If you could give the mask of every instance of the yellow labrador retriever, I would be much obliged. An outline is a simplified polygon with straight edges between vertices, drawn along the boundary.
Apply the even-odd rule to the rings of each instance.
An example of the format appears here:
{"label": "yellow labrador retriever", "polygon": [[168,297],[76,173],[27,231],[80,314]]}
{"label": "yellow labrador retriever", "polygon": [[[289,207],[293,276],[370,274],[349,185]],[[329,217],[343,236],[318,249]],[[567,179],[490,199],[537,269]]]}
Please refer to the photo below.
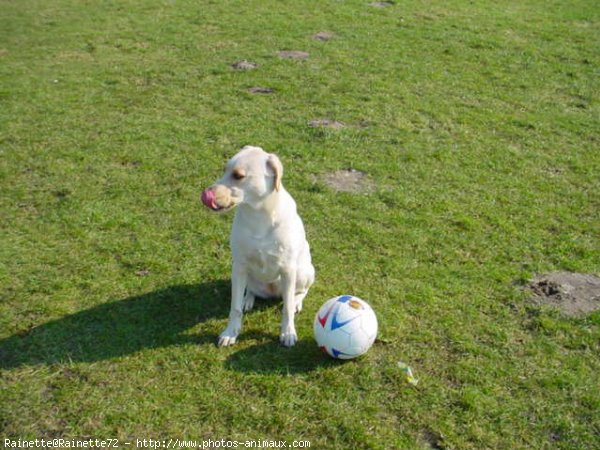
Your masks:
{"label": "yellow labrador retriever", "polygon": [[230,239],[233,261],[231,307],[228,325],[219,337],[218,346],[228,346],[234,344],[241,329],[243,312],[252,309],[256,295],[261,298],[278,297],[283,298],[283,316],[281,324],[280,342],[285,346],[293,346],[297,340],[294,318],[295,313],[301,311],[303,300],[314,280],[315,274],[302,220],[297,213],[295,201],[282,185],[283,167],[277,155],[267,153],[258,147],[246,146],[228,162],[223,177],[202,193],[201,199],[205,206],[218,212],[230,210],[237,206]]}

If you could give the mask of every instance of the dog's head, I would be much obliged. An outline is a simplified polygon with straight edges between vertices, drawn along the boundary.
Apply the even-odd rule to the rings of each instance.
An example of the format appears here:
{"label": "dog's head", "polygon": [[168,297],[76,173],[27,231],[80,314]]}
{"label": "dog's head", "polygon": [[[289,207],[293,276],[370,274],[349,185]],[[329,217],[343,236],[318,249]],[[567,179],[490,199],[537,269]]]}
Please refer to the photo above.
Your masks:
{"label": "dog's head", "polygon": [[281,189],[281,180],[283,173],[282,164],[276,155],[267,153],[258,147],[246,146],[228,161],[223,176],[214,185],[202,192],[201,199],[204,205],[215,211],[222,212],[230,210],[240,204],[244,203],[257,208],[269,195]]}

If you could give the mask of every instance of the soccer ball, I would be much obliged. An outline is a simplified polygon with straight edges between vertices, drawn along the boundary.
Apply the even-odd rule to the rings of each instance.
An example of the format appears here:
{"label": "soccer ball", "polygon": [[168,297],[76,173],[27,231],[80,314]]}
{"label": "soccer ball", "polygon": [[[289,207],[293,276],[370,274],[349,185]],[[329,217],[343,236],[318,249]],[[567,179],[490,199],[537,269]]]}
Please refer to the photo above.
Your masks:
{"label": "soccer ball", "polygon": [[315,338],[320,348],[332,357],[342,359],[350,359],[360,356],[369,350],[376,338],[378,327],[376,315],[367,302],[351,295],[342,295],[328,300],[322,306],[315,317],[313,329]]}

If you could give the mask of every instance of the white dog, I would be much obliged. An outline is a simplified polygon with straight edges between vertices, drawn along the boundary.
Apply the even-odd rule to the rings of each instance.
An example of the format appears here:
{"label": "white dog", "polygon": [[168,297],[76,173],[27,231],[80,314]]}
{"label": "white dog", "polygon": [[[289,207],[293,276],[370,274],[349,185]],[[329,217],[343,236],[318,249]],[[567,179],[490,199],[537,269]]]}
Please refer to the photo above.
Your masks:
{"label": "white dog", "polygon": [[281,183],[283,172],[282,164],[276,155],[267,153],[258,147],[246,146],[229,161],[222,178],[203,192],[201,197],[203,204],[215,211],[227,211],[237,206],[230,239],[233,260],[231,308],[227,328],[220,334],[218,346],[228,346],[234,344],[241,329],[243,312],[252,309],[256,295],[262,298],[283,297],[283,316],[281,325],[280,342],[287,347],[293,346],[297,340],[294,319],[295,312],[301,312],[303,300],[314,280],[315,273],[302,221],[296,210],[296,203]]}

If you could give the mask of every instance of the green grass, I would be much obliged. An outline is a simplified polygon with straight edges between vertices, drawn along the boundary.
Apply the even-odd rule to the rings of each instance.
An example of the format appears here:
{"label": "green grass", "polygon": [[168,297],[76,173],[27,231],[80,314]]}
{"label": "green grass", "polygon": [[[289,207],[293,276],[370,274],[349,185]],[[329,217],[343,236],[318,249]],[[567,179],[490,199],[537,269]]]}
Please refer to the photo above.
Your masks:
{"label": "green grass", "polygon": [[[557,270],[598,273],[600,265],[600,77],[600,8],[596,1],[398,1],[387,9],[372,8],[369,1],[158,1],[0,0],[0,172],[2,179],[0,269],[0,438],[80,437],[310,440],[313,448],[499,448],[599,448],[600,436],[600,312],[576,319],[529,305],[521,286],[536,273]],[[306,226],[318,277],[297,320],[299,343],[290,350],[277,345],[280,305],[268,301],[246,316],[240,342],[231,348],[216,349],[216,337],[226,324],[229,299],[229,216],[210,215],[198,202],[199,191],[218,177],[225,161],[245,144],[259,145],[280,155],[285,167],[284,184],[295,197]],[[326,298],[351,292],[370,301],[378,314],[381,338],[364,358],[345,364],[325,359],[312,341],[312,318]],[[369,194],[335,193],[320,180],[328,172],[350,167],[366,172],[377,188]],[[349,125],[341,130],[313,129],[306,124],[314,118],[331,118]],[[415,389],[405,382],[396,362],[408,362],[420,382]],[[303,62],[277,58],[277,50],[307,50],[311,57]],[[244,58],[260,65],[255,71],[235,72],[229,66]],[[254,85],[274,88],[274,95],[254,95],[246,91]],[[319,30],[336,33],[328,43],[311,38]]]}

